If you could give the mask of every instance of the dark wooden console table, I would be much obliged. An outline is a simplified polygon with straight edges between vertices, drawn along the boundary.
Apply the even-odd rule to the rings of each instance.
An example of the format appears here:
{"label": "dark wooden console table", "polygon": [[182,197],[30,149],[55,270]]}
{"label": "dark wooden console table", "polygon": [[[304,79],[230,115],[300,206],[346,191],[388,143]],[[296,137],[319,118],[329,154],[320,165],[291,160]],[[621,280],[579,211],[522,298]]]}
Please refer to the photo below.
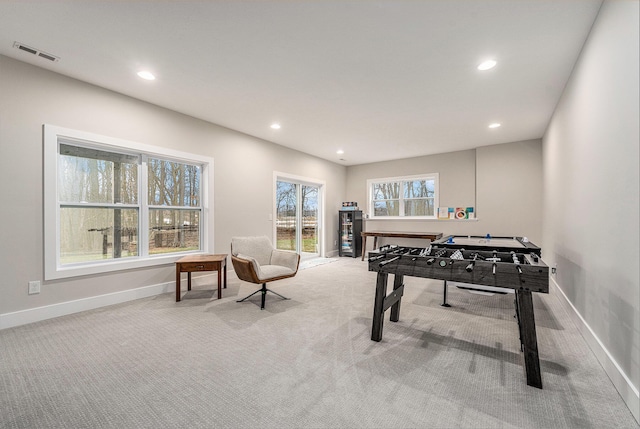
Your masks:
{"label": "dark wooden console table", "polygon": [[361,234],[363,239],[362,250],[362,259],[363,261],[366,251],[366,240],[368,236],[374,237],[373,249],[377,249],[377,241],[378,237],[412,238],[435,240],[439,239],[444,235],[440,232],[396,232],[374,231],[363,231]]}

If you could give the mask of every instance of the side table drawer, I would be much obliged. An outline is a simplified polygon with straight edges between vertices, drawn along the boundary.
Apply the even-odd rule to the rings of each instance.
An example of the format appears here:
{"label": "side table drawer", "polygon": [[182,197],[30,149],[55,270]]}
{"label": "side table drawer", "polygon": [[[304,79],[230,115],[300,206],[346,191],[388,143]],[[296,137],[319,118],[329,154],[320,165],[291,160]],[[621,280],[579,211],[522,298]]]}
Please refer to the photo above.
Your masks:
{"label": "side table drawer", "polygon": [[216,263],[212,262],[189,262],[185,263],[179,263],[180,268],[179,268],[181,272],[207,271],[211,271],[216,270]]}

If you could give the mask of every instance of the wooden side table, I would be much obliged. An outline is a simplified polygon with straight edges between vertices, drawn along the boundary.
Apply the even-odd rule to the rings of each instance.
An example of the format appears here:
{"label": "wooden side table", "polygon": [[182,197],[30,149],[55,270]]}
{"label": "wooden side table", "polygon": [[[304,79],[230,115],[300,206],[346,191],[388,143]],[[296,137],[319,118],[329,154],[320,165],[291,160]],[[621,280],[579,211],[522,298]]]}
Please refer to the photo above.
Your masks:
{"label": "wooden side table", "polygon": [[[188,290],[191,291],[191,273],[202,271],[217,271],[218,276],[217,283],[218,299],[221,299],[222,295],[221,287],[227,288],[227,263],[226,265],[227,254],[200,254],[196,255],[188,255],[176,261],[176,302],[181,301],[181,272],[188,272]],[[224,284],[222,280],[222,271],[224,271]]]}

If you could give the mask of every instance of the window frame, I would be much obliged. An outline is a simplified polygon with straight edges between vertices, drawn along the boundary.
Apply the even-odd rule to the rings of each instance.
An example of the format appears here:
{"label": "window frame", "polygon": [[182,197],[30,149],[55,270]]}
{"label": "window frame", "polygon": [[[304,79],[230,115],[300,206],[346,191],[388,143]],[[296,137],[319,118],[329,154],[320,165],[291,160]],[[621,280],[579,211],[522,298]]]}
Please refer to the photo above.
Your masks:
{"label": "window frame", "polygon": [[[439,206],[439,173],[425,173],[427,174],[368,179],[367,182],[367,214],[369,219],[374,220],[432,220],[437,219],[437,210]],[[404,216],[405,203],[404,188],[404,182],[413,181],[417,180],[434,180],[434,196],[433,200],[434,208],[434,214],[431,216]],[[399,183],[399,197],[397,201],[399,205],[398,216],[375,216],[375,210],[373,185],[383,183],[391,183],[394,182]],[[410,198],[406,200],[416,200],[416,198]]]}
{"label": "window frame", "polygon": [[[43,168],[44,210],[44,280],[51,280],[106,273],[138,268],[146,268],[170,264],[187,254],[200,253],[208,253],[212,247],[213,239],[213,158],[91,133],[45,124],[43,128],[44,162]],[[61,203],[58,198],[58,161],[59,147],[60,143],[104,150],[123,154],[140,155],[138,179],[138,205],[134,206],[139,209],[138,221],[139,233],[139,256],[88,262],[64,266],[60,265],[60,213]],[[147,185],[148,179],[145,160],[150,157],[201,166],[200,243],[200,250],[151,255],[148,252],[148,214]]]}

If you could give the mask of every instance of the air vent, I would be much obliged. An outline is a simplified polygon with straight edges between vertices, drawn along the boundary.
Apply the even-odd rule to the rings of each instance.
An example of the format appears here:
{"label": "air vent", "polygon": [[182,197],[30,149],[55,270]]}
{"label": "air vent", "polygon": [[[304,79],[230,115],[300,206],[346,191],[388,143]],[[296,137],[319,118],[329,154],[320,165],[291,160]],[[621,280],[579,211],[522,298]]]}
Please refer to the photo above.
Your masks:
{"label": "air vent", "polygon": [[31,54],[50,61],[55,62],[59,61],[59,57],[50,54],[31,47],[15,41],[13,47],[18,49]]}

